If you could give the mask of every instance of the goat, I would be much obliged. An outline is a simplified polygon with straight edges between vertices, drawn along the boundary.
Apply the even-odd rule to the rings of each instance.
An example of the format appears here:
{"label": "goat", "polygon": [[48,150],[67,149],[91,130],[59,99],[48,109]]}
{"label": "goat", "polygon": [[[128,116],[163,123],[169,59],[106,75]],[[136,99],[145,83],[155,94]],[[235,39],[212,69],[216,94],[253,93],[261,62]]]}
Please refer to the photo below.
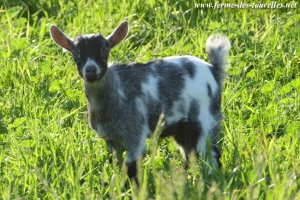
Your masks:
{"label": "goat", "polygon": [[[90,125],[107,143],[108,149],[121,147],[126,150],[126,159],[127,173],[130,179],[136,179],[137,174],[136,163],[137,159],[141,157],[145,151],[145,140],[154,130],[160,115],[164,115],[165,128],[160,137],[173,136],[176,141],[182,148],[186,159],[192,151],[199,153],[206,159],[207,144],[211,144],[210,153],[207,157],[212,166],[217,168],[221,166],[220,159],[221,154],[218,147],[217,140],[222,116],[221,111],[221,92],[224,75],[224,69],[227,64],[225,60],[228,55],[230,46],[229,40],[225,36],[217,35],[210,36],[206,43],[206,48],[211,64],[193,56],[178,56],[168,57],[143,63],[120,63],[108,64],[109,51],[127,36],[129,27],[127,21],[123,21],[109,36],[104,37],[100,34],[83,35],[77,36],[74,40],[69,38],[57,27],[52,25],[49,31],[54,42],[71,53],[77,67],[79,75],[83,78],[85,91],[88,102],[89,119]],[[212,142],[207,143],[208,139]]]}

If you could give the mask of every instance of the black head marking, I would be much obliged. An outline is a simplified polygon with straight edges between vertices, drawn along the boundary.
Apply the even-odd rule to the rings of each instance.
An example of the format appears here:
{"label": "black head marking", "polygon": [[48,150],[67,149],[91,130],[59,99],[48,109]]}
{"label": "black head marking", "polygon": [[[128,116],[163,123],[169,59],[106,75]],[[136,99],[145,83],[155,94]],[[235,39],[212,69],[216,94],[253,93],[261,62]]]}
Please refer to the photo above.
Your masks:
{"label": "black head marking", "polygon": [[72,52],[74,60],[79,68],[85,63],[88,58],[90,58],[94,59],[99,66],[107,66],[107,62],[109,54],[110,49],[109,45],[107,41],[102,35],[98,34],[93,34],[95,35],[85,35],[76,37],[74,43],[76,48],[76,52]]}

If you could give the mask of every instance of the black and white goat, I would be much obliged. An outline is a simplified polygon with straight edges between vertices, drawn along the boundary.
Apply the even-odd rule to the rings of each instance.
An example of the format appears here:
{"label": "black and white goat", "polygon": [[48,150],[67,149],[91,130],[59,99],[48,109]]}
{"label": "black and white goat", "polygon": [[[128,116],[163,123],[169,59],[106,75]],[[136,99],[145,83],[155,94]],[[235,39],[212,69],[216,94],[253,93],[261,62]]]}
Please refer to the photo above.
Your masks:
{"label": "black and white goat", "polygon": [[[137,174],[136,165],[137,159],[142,156],[145,151],[145,140],[154,130],[160,115],[164,115],[165,128],[161,136],[173,136],[176,141],[182,148],[187,159],[192,150],[209,159],[212,166],[220,167],[220,152],[216,142],[222,116],[221,111],[221,92],[225,66],[230,46],[229,40],[225,36],[216,35],[209,37],[206,43],[206,50],[209,56],[211,64],[192,56],[168,57],[144,63],[107,64],[110,50],[125,38],[128,32],[128,21],[123,21],[110,36],[104,38],[101,34],[83,35],[71,39],[55,26],[51,26],[50,33],[54,42],[71,53],[76,64],[79,74],[84,79],[85,93],[88,101],[89,119],[91,127],[106,141],[108,146],[125,148],[127,154],[126,161],[129,178],[135,178]],[[207,144],[211,144],[211,148],[207,148]],[[211,149],[208,155],[206,149]]]}

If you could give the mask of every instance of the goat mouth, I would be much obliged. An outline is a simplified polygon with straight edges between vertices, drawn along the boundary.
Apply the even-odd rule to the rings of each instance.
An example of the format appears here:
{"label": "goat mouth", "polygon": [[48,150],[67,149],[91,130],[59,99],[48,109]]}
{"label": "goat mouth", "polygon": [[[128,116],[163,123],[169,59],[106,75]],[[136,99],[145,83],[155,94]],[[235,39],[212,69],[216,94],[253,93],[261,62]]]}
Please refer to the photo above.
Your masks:
{"label": "goat mouth", "polygon": [[94,82],[98,79],[98,75],[96,74],[86,74],[85,73],[84,78],[87,82],[92,82],[90,83]]}

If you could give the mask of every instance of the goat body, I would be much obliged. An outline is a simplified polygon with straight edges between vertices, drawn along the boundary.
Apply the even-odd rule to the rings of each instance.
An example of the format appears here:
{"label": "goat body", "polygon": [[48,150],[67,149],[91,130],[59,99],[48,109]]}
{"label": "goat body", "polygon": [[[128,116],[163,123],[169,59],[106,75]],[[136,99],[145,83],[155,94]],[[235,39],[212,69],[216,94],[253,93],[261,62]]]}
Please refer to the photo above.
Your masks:
{"label": "goat body", "polygon": [[57,27],[51,26],[50,32],[53,40],[60,46],[70,51],[77,66],[79,74],[84,79],[85,93],[88,100],[89,118],[91,127],[112,147],[123,147],[127,153],[126,161],[128,168],[128,174],[131,178],[136,177],[136,160],[145,152],[145,140],[154,130],[161,113],[163,113],[166,127],[162,134],[163,137],[172,135],[184,151],[185,158],[193,151],[198,152],[205,157],[207,140],[211,140],[212,145],[210,163],[216,167],[220,166],[219,158],[220,152],[217,147],[217,137],[222,116],[221,111],[221,93],[224,69],[230,45],[227,38],[219,35],[211,36],[206,43],[207,51],[212,65],[196,57],[188,56],[168,57],[146,63],[107,64],[108,57],[110,49],[116,45],[127,36],[128,24],[125,20],[111,35],[106,38],[98,34],[80,36],[73,40],[64,35]]}

